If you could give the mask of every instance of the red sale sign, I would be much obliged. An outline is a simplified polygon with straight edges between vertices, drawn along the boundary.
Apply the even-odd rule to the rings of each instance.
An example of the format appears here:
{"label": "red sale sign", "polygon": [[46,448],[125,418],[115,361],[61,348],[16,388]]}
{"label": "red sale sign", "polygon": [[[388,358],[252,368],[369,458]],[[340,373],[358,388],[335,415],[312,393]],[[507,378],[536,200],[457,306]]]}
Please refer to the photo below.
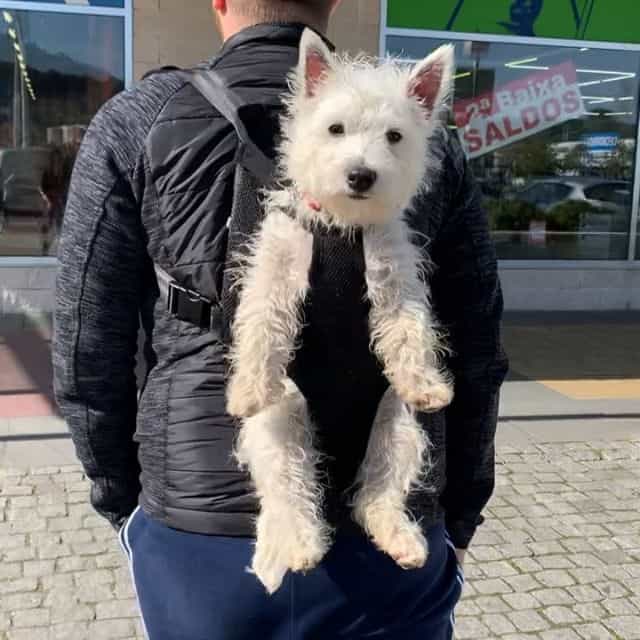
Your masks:
{"label": "red sale sign", "polygon": [[454,102],[455,123],[460,130],[464,148],[469,158],[478,157],[571,119],[582,117],[585,111],[577,79],[575,66],[569,61],[542,71],[534,73],[504,85],[491,92],[483,94],[473,99]]}

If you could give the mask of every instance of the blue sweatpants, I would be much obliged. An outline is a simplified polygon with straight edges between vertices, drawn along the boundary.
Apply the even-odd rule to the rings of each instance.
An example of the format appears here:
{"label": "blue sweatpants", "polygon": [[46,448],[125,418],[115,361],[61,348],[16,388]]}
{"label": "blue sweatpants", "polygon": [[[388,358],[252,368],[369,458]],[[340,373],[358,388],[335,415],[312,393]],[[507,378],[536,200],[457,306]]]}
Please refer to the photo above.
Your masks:
{"label": "blue sweatpants", "polygon": [[272,596],[267,595],[261,584],[245,568],[250,565],[253,548],[252,539],[201,535],[177,531],[155,521],[138,508],[120,531],[120,540],[128,558],[146,632],[149,640],[365,640],[451,640],[453,628],[453,611],[461,593],[463,578],[444,528],[438,524],[428,532],[430,554],[424,569],[409,571],[401,569],[388,556],[378,551],[363,535],[339,534],[321,565],[306,575],[288,574],[281,588]]}

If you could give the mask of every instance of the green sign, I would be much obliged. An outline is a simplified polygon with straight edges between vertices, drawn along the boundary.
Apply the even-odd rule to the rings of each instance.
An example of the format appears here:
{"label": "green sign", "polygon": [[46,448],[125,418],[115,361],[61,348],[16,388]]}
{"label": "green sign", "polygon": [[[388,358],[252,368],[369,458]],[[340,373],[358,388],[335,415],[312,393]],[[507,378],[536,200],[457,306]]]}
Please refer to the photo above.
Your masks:
{"label": "green sign", "polygon": [[402,28],[440,30],[462,32],[512,35],[600,41],[640,43],[640,0],[388,0],[387,26],[391,28]]}

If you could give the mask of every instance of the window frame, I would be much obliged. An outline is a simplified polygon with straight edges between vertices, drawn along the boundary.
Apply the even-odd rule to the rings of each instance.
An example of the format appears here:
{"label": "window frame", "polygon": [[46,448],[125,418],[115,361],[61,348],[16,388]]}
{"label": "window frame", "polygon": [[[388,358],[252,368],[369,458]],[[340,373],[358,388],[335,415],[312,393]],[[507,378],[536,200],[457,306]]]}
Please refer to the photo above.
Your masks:
{"label": "window frame", "polygon": [[[398,36],[456,41],[477,41],[495,43],[530,44],[572,48],[588,47],[592,49],[602,49],[640,52],[640,44],[635,44],[585,40],[532,37],[420,29],[387,27],[387,0],[380,0],[380,10],[379,56],[386,57],[386,44],[388,36]],[[638,91],[636,133],[636,145],[634,151],[634,177],[629,228],[629,241],[627,258],[623,260],[501,260],[500,266],[518,268],[597,268],[610,269],[614,266],[630,266],[630,262],[640,266],[640,252],[636,258],[636,248],[640,243],[640,110],[640,88]]]}
{"label": "window frame", "polygon": [[[124,0],[124,8],[71,4],[58,4],[54,3],[23,0],[10,1],[0,0],[0,10],[27,11],[50,13],[56,13],[122,17],[124,21],[124,38],[125,50],[124,54],[125,68],[125,86],[129,87],[133,81],[133,0]],[[57,258],[52,256],[0,256],[0,267],[52,267],[58,264]]]}

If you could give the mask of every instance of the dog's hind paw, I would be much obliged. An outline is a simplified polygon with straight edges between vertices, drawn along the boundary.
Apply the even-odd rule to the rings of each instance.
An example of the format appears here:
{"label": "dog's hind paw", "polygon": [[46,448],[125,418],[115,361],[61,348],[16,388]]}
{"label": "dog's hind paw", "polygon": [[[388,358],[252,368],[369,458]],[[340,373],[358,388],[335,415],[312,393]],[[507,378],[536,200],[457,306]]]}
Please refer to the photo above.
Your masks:
{"label": "dog's hind paw", "polygon": [[277,557],[270,557],[260,553],[256,549],[256,553],[251,566],[250,572],[254,574],[263,585],[266,590],[270,595],[276,592],[281,586],[285,576],[289,569],[284,562],[280,562]]}
{"label": "dog's hind paw", "polygon": [[374,541],[378,547],[392,557],[399,566],[405,569],[416,569],[421,568],[425,565],[428,555],[428,548],[426,540],[420,531],[415,531],[404,528],[396,531],[384,544],[374,539]]}
{"label": "dog's hind paw", "polygon": [[292,520],[284,517],[265,522],[263,513],[259,518],[258,535],[251,570],[265,587],[268,593],[272,594],[279,589],[285,576],[288,571],[305,573],[316,567],[321,561],[329,548],[328,537],[323,530],[316,527],[302,527],[298,528],[292,524]]}
{"label": "dog's hind paw", "polygon": [[405,569],[418,569],[425,565],[428,555],[428,544],[418,523],[411,520],[404,511],[371,505],[365,512],[361,524],[369,534],[377,548],[390,556],[401,567]]}

